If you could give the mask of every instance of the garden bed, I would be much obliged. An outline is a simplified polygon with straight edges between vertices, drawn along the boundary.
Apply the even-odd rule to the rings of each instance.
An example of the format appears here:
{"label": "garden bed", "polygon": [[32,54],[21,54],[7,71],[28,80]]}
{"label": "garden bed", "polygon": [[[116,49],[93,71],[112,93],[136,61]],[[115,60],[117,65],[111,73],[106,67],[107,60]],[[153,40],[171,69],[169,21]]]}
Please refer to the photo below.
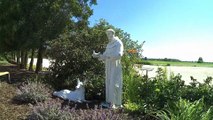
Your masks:
{"label": "garden bed", "polygon": [[[13,66],[0,66],[0,71],[9,71],[11,75],[11,79],[12,83],[11,84],[7,83],[6,78],[1,78],[0,81],[0,95],[1,93],[0,100],[0,119],[3,120],[3,119],[14,120],[27,119],[32,112],[34,107],[40,104],[43,104],[43,102],[39,102],[39,104],[33,104],[15,101],[13,98],[17,95],[17,90],[24,81],[25,83],[26,78],[30,77],[31,76],[35,73],[24,70],[20,70],[16,67],[18,66],[11,65]],[[99,100],[90,100],[86,102],[80,103],[73,102],[60,99],[53,96],[50,96],[46,102],[47,102],[61,105],[62,109],[65,106],[69,106],[69,108],[75,108],[75,113],[78,114],[82,114],[86,113],[86,115],[90,115],[91,119],[93,116],[95,120],[96,118],[92,115],[97,112],[101,114],[115,116],[123,116],[123,115],[128,117],[128,119],[139,119],[143,118],[145,119],[143,115],[131,114],[124,112],[124,109],[119,109],[114,112],[113,111],[115,110],[110,109],[100,108],[100,105],[101,101]],[[95,115],[98,116],[98,115],[99,114]],[[51,92],[50,95],[52,94]]]}

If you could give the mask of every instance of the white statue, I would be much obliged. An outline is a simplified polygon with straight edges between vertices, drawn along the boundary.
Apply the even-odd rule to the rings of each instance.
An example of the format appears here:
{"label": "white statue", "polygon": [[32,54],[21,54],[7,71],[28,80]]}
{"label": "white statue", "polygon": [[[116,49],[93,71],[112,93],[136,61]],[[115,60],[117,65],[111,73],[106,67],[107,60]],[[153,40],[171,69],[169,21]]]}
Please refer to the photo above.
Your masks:
{"label": "white statue", "polygon": [[53,95],[61,98],[67,100],[76,102],[80,102],[85,101],[85,90],[84,85],[78,78],[78,82],[76,88],[76,90],[75,91],[67,90],[67,89],[59,91],[55,91],[53,94]]}
{"label": "white statue", "polygon": [[117,37],[115,35],[115,31],[112,29],[108,29],[106,32],[109,42],[107,45],[105,52],[103,54],[99,53],[101,52],[97,53],[94,51],[92,56],[95,58],[98,58],[99,60],[103,60],[105,64],[105,68],[106,78],[105,82],[106,88],[106,103],[108,104],[108,108],[110,106],[113,108],[121,107],[122,105],[122,74],[121,57],[123,56],[123,52],[124,50],[122,41]]}

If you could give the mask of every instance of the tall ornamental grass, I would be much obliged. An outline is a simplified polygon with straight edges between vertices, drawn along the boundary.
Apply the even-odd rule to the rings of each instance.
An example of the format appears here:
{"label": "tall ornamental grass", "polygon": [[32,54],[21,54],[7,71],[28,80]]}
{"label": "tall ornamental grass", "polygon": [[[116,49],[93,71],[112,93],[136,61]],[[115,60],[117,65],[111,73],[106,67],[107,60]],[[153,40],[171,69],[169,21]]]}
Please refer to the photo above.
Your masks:
{"label": "tall ornamental grass", "polygon": [[177,102],[176,102],[172,105],[170,105],[168,109],[157,112],[157,117],[161,119],[162,120],[212,120],[213,118],[213,108],[211,107],[208,109],[205,108],[205,103],[204,105],[203,99],[201,99],[197,101],[193,102],[189,102],[188,100],[181,99]]}

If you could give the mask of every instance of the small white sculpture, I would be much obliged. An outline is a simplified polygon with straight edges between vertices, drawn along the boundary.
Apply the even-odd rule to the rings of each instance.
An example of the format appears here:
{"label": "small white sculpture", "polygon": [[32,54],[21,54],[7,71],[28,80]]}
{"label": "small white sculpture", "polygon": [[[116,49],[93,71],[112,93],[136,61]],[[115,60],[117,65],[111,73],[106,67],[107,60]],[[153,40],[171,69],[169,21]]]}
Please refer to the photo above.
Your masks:
{"label": "small white sculpture", "polygon": [[117,37],[115,35],[115,31],[112,29],[108,29],[106,32],[109,42],[107,45],[105,52],[102,55],[99,51],[99,53],[96,53],[94,50],[92,55],[94,58],[98,58],[100,60],[104,61],[105,65],[106,80],[105,81],[106,89],[105,87],[106,95],[106,104],[102,104],[105,106],[114,108],[123,106],[122,105],[122,74],[121,57],[123,56],[123,52],[124,50],[122,41]]}
{"label": "small white sculpture", "polygon": [[78,82],[76,88],[76,90],[75,91],[67,90],[67,89],[59,91],[55,91],[53,94],[53,95],[61,98],[67,100],[77,102],[81,102],[85,100],[85,89],[83,84],[78,78]]}
{"label": "small white sculpture", "polygon": [[101,53],[100,52],[96,53],[93,49],[93,54],[91,55],[95,58],[96,58],[100,57]]}

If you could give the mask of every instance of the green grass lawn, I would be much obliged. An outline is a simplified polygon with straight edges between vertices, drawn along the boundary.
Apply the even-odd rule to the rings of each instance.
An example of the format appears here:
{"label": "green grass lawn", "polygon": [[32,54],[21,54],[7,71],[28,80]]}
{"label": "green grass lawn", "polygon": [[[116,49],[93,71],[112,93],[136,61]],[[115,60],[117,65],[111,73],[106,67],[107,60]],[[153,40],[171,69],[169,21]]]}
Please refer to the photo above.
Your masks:
{"label": "green grass lawn", "polygon": [[210,62],[199,63],[195,62],[184,62],[186,61],[182,62],[183,61],[178,62],[174,61],[176,62],[170,61],[156,60],[143,60],[142,63],[143,64],[155,65],[160,66],[182,66],[197,67],[213,67],[213,62],[210,63]]}

